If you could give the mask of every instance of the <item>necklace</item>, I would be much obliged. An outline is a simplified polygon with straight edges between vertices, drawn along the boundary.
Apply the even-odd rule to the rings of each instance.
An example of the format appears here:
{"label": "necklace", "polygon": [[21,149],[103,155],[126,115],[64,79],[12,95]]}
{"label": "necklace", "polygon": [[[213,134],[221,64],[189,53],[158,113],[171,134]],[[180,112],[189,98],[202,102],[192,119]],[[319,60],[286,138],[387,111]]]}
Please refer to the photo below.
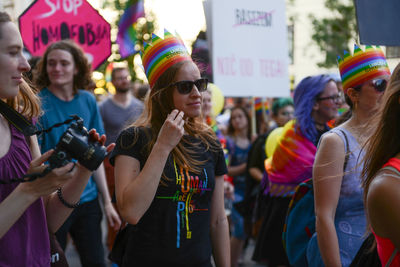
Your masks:
{"label": "necklace", "polygon": [[315,123],[317,130],[324,130],[326,128],[326,124],[324,123],[320,123],[315,121]]}

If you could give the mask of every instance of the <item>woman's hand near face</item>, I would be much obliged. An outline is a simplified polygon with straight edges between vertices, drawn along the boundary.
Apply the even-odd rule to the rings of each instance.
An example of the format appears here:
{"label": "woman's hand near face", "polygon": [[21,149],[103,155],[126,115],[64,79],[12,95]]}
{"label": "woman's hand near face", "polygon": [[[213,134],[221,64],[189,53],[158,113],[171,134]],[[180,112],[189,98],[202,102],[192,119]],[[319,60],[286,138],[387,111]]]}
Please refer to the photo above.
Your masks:
{"label": "woman's hand near face", "polygon": [[184,115],[183,111],[179,111],[175,108],[168,116],[160,130],[156,143],[169,151],[170,151],[178,144],[182,137],[184,133],[184,125],[185,121],[183,120]]}

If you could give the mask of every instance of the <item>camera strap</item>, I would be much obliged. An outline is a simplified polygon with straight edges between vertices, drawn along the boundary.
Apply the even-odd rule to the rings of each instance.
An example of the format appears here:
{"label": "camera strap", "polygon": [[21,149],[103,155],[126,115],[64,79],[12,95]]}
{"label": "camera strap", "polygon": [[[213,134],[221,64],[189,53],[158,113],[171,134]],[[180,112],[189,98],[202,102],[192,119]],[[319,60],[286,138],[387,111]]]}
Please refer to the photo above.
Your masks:
{"label": "camera strap", "polygon": [[29,121],[21,114],[4,102],[0,100],[0,112],[15,128],[21,132],[26,136],[38,135],[44,132],[50,132],[54,128],[62,126],[62,125],[71,123],[73,121],[77,121],[82,119],[76,115],[70,115],[71,118],[64,121],[65,122],[57,123],[46,129],[42,130],[38,130],[36,126]]}
{"label": "camera strap", "polygon": [[[38,130],[37,127],[30,122],[21,114],[11,107],[5,102],[0,100],[0,112],[7,120],[9,122],[19,131],[26,137],[40,134],[44,132],[50,132],[53,128],[61,126],[65,124],[68,124],[74,121],[82,120],[79,116],[75,115],[71,115],[71,119],[69,119],[61,123],[58,123],[53,125],[47,129],[43,130]],[[0,180],[0,184],[9,184],[17,182],[28,182],[44,176],[52,170],[50,168],[46,168],[43,172],[39,173],[35,173],[27,174],[20,178],[13,178],[7,181]]]}
{"label": "camera strap", "polygon": [[25,135],[23,136],[31,136],[37,133],[37,129],[35,125],[34,125],[26,119],[23,115],[19,113],[4,102],[0,100],[0,113],[17,129]]}

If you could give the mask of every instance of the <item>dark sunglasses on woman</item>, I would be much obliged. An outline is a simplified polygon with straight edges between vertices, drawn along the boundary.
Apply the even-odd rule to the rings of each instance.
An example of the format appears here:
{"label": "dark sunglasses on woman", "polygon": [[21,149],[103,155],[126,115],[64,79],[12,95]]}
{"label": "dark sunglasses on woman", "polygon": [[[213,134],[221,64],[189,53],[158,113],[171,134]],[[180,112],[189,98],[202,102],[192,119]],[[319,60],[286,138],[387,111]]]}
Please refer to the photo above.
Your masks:
{"label": "dark sunglasses on woman", "polygon": [[384,92],[386,88],[388,83],[387,80],[383,79],[375,79],[373,80],[372,81],[372,85],[377,92]]}
{"label": "dark sunglasses on woman", "polygon": [[202,78],[194,81],[179,81],[171,84],[167,87],[172,87],[176,86],[177,89],[180,94],[190,94],[192,90],[194,85],[196,86],[199,92],[203,92],[207,90],[208,83],[208,79],[206,78]]}
{"label": "dark sunglasses on woman", "polygon": [[[385,91],[388,83],[388,81],[384,79],[375,79],[370,81],[370,85],[372,85],[374,87],[375,91],[381,93]],[[363,84],[357,86],[355,86],[354,89],[358,91],[360,91]]]}

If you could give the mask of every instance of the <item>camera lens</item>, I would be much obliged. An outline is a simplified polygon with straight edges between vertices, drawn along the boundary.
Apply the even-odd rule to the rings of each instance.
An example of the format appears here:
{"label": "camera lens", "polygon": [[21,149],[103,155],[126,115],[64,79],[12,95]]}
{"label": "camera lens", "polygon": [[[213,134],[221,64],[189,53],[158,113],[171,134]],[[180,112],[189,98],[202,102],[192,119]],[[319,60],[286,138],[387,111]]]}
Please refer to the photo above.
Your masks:
{"label": "camera lens", "polygon": [[67,155],[66,154],[65,152],[61,151],[60,150],[57,154],[57,158],[61,160],[65,159]]}

